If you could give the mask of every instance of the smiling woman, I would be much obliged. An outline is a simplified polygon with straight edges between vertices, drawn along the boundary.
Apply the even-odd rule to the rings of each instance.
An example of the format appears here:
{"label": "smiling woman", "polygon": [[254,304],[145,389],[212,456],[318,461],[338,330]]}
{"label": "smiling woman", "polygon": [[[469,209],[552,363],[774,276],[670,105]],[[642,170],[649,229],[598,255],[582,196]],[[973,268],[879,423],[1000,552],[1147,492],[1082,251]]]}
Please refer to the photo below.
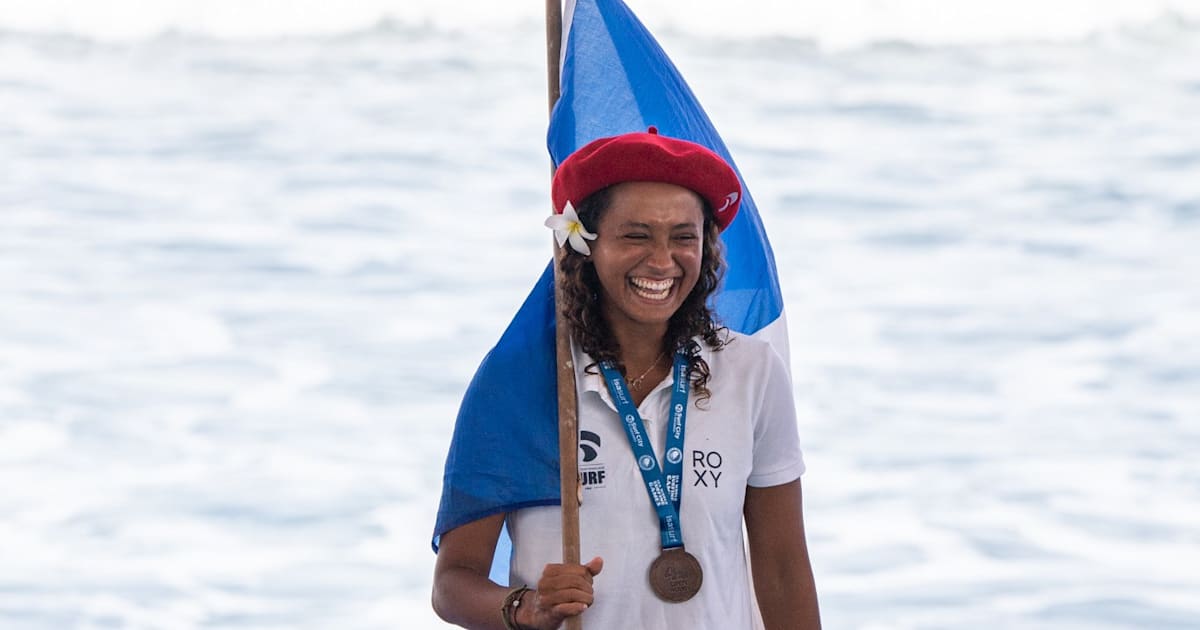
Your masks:
{"label": "smiling woman", "polygon": [[[719,285],[723,267],[719,234],[735,217],[742,189],[736,175],[721,158],[700,145],[660,136],[653,126],[648,131],[599,139],[581,148],[560,166],[551,189],[556,208],[571,209],[572,199],[580,199],[581,226],[602,231],[595,256],[565,256],[562,262],[564,293],[563,315],[571,324],[575,341],[595,362],[610,361],[625,374],[639,374],[637,385],[652,376],[663,377],[668,369],[658,361],[676,348],[691,348],[691,338],[699,336],[714,350],[724,345],[708,301]],[[708,396],[709,367],[701,357],[689,351],[689,367],[694,387],[703,399]],[[640,404],[646,392],[631,386],[635,402]]]}
{"label": "smiling woman", "polygon": [[598,220],[598,232],[603,235],[592,255],[592,262],[603,289],[606,311],[615,333],[629,325],[662,326],[659,336],[665,333],[665,325],[695,285],[699,274],[705,211],[699,196],[685,188],[671,184],[654,182],[629,182],[615,185],[608,208]]}
{"label": "smiling woman", "polygon": [[[562,258],[563,314],[570,330],[579,406],[579,428],[593,444],[581,480],[581,549],[593,559],[584,564],[557,563],[560,514],[555,506],[524,507],[467,523],[442,534],[434,581],[434,607],[444,619],[471,628],[556,628],[567,618],[581,615],[589,628],[727,628],[808,629],[820,627],[816,597],[804,534],[799,477],[803,470],[790,383],[784,363],[767,343],[721,328],[708,305],[724,270],[719,233],[735,216],[742,191],[736,174],[722,158],[700,145],[663,136],[650,132],[625,134],[589,143],[559,164],[552,191],[561,220],[547,222],[571,248]],[[507,591],[487,578],[501,524],[506,524],[514,542],[509,583],[522,586]],[[754,573],[747,570],[747,547]],[[578,236],[595,234],[590,244]]]}
{"label": "smiling woman", "polygon": [[645,397],[639,386],[647,375],[666,376],[658,373],[661,358],[668,349],[663,346],[668,324],[695,287],[700,271],[705,213],[698,196],[690,190],[670,184],[651,182],[628,182],[615,186],[608,209],[598,222],[600,238],[591,258],[592,267],[601,287],[601,304],[617,348],[622,348],[622,364],[628,369],[637,364],[641,376],[630,383],[635,404]]}
{"label": "smiling woman", "polygon": [[[709,203],[689,188],[663,182],[633,181],[611,185],[588,196],[581,204],[581,222],[596,226],[598,237],[590,257],[569,256],[562,262],[566,318],[572,323],[576,343],[595,361],[610,360],[627,374],[641,375],[629,382],[635,403],[640,403],[647,392],[640,390],[641,382],[657,382],[667,375],[668,365],[660,361],[676,345],[685,345],[691,337],[702,334],[714,349],[723,345],[707,303],[718,283],[722,267],[718,232]],[[707,396],[708,367],[697,359],[692,367],[698,391]]]}

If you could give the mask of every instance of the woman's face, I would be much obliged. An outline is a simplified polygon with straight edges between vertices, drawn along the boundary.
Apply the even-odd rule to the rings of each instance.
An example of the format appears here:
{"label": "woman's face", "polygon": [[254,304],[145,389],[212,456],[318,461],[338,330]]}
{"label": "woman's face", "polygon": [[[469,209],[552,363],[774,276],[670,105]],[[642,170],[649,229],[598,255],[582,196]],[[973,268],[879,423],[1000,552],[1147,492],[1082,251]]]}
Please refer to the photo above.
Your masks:
{"label": "woman's face", "polygon": [[699,196],[690,190],[676,185],[656,182],[627,182],[612,187],[607,210],[603,212],[596,229],[598,237],[592,246],[591,259],[602,288],[602,304],[613,330],[629,326],[666,324],[698,282],[702,259],[704,228],[703,208]]}

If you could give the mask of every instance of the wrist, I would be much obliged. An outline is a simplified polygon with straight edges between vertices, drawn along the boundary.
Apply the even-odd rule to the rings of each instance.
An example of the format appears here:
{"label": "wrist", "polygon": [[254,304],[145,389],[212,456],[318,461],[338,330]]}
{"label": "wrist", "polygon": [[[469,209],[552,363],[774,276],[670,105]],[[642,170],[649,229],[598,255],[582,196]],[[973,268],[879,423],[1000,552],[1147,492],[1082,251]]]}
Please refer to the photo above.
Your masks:
{"label": "wrist", "polygon": [[532,621],[532,606],[533,598],[530,594],[535,592],[526,586],[511,589],[502,604],[501,615],[506,630],[530,630]]}
{"label": "wrist", "polygon": [[536,630],[535,621],[535,604],[537,591],[534,589],[530,589],[521,595],[519,604],[515,607],[513,617],[517,630]]}

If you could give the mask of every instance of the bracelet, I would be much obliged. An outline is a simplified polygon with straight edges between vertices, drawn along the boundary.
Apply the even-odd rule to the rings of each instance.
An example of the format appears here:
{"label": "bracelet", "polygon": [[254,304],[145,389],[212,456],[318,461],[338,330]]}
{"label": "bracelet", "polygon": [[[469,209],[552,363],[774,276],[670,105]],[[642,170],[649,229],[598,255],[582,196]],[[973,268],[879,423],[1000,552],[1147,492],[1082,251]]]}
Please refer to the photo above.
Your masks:
{"label": "bracelet", "polygon": [[523,596],[532,590],[528,586],[524,585],[520,587],[510,590],[504,600],[501,610],[502,620],[506,630],[524,630],[526,629],[515,621],[516,609],[521,605]]}

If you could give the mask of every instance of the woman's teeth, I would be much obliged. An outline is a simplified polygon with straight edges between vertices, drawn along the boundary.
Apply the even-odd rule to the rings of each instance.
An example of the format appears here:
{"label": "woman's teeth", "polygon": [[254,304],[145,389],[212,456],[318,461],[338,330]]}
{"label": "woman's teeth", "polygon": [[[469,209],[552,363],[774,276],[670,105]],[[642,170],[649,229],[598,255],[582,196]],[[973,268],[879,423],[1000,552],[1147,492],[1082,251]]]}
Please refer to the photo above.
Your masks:
{"label": "woman's teeth", "polygon": [[674,284],[675,279],[653,280],[642,278],[632,278],[631,282],[637,295],[649,299],[661,300],[666,298]]}

